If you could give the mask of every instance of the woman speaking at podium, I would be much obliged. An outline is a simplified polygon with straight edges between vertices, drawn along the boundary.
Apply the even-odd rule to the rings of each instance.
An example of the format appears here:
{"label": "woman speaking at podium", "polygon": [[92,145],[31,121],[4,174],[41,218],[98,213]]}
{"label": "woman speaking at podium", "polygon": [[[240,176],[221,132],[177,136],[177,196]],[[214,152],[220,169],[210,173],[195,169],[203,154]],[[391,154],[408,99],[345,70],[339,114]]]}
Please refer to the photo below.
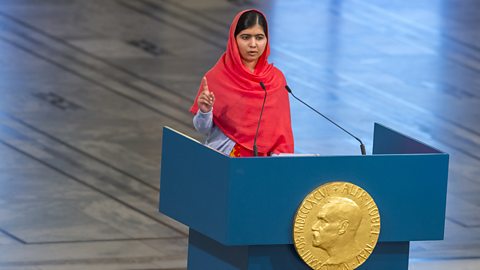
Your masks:
{"label": "woman speaking at podium", "polygon": [[257,10],[252,9],[243,11],[236,15],[230,27],[229,36],[226,50],[214,66],[205,74],[200,85],[196,99],[190,110],[194,115],[193,122],[196,130],[207,136],[205,144],[227,155],[234,157],[263,156],[274,155],[282,153],[293,153],[294,149],[288,93],[285,89],[286,81],[283,73],[267,60],[270,52],[267,23],[264,14]]}

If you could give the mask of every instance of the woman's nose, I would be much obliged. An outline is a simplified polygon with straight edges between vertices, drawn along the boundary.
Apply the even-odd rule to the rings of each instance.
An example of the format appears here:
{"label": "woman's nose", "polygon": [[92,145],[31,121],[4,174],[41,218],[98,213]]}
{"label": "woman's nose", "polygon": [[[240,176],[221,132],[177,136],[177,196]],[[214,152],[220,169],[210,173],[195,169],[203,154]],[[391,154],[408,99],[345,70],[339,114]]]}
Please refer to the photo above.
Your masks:
{"label": "woman's nose", "polygon": [[256,47],[257,44],[255,38],[251,38],[249,41],[249,46],[253,48]]}

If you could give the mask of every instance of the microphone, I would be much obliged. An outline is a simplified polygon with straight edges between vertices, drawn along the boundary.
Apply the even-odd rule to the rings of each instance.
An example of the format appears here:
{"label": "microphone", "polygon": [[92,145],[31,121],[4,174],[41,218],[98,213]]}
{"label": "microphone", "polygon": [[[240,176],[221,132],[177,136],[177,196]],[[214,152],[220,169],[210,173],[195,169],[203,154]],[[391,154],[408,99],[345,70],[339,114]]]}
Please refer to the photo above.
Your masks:
{"label": "microphone", "polygon": [[358,138],[333,121],[303,101],[295,96],[291,90],[288,85],[285,85],[285,89],[297,100],[315,112],[324,118],[329,121],[336,126],[351,136],[359,142],[360,144],[361,153],[362,155],[366,155],[366,152],[365,147],[362,141]]}
{"label": "microphone", "polygon": [[258,154],[256,142],[258,135],[260,124],[264,108],[267,95],[267,92],[265,86],[263,82],[259,82],[259,83],[261,87],[264,91],[265,92],[262,106],[259,118],[257,127],[256,132],[254,139],[253,148],[254,156],[258,156]]}

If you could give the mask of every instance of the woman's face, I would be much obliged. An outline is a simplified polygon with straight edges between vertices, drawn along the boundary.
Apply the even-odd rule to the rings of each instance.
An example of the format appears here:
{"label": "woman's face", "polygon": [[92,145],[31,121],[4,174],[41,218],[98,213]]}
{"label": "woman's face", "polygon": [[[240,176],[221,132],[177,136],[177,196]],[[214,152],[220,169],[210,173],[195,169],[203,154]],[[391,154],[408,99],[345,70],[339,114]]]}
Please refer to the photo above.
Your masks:
{"label": "woman's face", "polygon": [[242,60],[246,62],[257,62],[259,58],[263,53],[266,47],[267,42],[267,38],[264,32],[262,27],[258,24],[257,24],[252,27],[245,29],[239,33],[236,37],[238,47]]}

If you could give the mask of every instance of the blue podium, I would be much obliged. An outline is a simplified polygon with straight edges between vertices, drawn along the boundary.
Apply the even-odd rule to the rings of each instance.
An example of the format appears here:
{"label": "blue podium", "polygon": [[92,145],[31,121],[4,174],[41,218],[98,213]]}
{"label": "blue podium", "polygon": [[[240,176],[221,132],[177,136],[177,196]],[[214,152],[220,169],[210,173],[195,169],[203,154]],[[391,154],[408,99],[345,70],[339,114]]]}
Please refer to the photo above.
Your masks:
{"label": "blue podium", "polygon": [[298,256],[293,246],[292,229],[294,215],[305,196],[320,185],[333,181],[346,181],[361,187],[371,195],[379,208],[381,219],[381,230],[378,243],[368,260],[357,269],[380,270],[408,270],[409,241],[443,240],[449,155],[379,124],[375,124],[373,154],[365,156],[304,156],[231,158],[211,149],[192,139],[169,128],[163,129],[159,211],[189,227],[188,270],[217,269],[221,270],[238,269],[310,269]]}

